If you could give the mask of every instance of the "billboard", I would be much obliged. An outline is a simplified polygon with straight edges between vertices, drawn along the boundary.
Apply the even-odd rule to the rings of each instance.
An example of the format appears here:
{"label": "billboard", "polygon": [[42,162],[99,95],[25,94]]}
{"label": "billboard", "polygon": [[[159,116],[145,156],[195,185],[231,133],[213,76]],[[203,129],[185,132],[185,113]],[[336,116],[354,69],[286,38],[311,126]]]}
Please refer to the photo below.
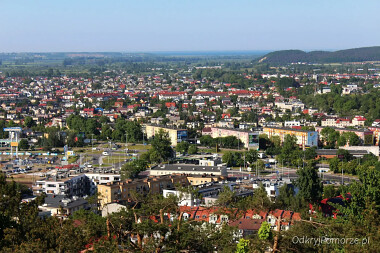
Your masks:
{"label": "billboard", "polygon": [[183,140],[186,140],[187,138],[187,130],[178,130],[177,133],[177,141],[179,142]]}
{"label": "billboard", "polygon": [[9,132],[21,132],[22,130],[22,128],[20,127],[6,127],[8,128],[3,128],[4,131]]}
{"label": "billboard", "polygon": [[18,142],[11,142],[11,146],[14,147],[18,147]]}
{"label": "billboard", "polygon": [[75,155],[74,151],[67,151],[67,156],[75,156]]}

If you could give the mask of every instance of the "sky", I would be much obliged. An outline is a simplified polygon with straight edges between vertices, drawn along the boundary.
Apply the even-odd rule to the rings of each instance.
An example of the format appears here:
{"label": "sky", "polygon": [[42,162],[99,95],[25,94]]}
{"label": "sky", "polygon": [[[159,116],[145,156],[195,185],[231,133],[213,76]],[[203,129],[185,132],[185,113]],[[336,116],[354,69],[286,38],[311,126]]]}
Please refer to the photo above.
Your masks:
{"label": "sky", "polygon": [[167,51],[242,51],[299,49],[308,51],[313,50],[334,50],[370,46],[380,46],[380,0],[363,0],[359,1],[347,0],[0,0],[0,52],[144,52]]}

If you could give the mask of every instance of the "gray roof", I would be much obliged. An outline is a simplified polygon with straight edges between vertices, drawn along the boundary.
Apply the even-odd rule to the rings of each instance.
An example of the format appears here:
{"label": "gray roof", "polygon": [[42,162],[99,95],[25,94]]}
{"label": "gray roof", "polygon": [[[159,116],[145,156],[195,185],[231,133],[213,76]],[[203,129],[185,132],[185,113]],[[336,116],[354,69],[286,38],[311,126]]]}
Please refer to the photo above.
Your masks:
{"label": "gray roof", "polygon": [[219,172],[223,169],[226,169],[226,166],[202,166],[198,165],[180,164],[162,164],[164,165],[159,165],[152,168],[150,169],[153,170],[160,170],[165,171],[169,170],[174,171],[183,171],[184,173],[187,171],[191,171],[191,172],[195,171],[200,172],[206,172],[210,173],[215,172]]}
{"label": "gray roof", "polygon": [[[316,150],[316,154],[319,155],[336,155],[338,150],[339,149],[318,149],[320,150]],[[366,150],[347,150],[350,154],[355,155],[363,155],[368,154],[370,153]]]}
{"label": "gray roof", "polygon": [[308,133],[311,132],[313,133],[318,131],[314,131],[306,130],[298,129],[286,127],[279,127],[269,126],[265,126],[265,128],[270,128],[274,129],[285,130],[299,132],[304,132]]}
{"label": "gray roof", "polygon": [[[47,194],[47,195],[45,199],[45,203],[47,207],[53,207],[58,208],[61,206],[64,208],[71,208],[84,205],[88,203],[87,200],[86,200],[82,198],[72,199],[68,199],[66,196],[62,195]],[[70,202],[65,203],[66,200],[69,200]]]}

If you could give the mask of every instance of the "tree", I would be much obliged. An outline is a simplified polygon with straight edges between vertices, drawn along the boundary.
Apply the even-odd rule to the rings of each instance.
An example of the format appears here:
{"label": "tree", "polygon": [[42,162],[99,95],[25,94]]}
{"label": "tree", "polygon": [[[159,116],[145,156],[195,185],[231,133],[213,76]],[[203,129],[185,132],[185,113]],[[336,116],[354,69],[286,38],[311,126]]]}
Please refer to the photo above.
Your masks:
{"label": "tree", "polygon": [[100,134],[101,139],[106,140],[110,139],[112,135],[112,131],[111,127],[107,124],[104,124],[102,127],[101,132],[101,136]]}
{"label": "tree", "polygon": [[329,127],[326,127],[321,130],[321,132],[322,142],[325,143],[325,148],[335,148],[336,143],[339,137],[339,132],[335,131],[333,128]]}
{"label": "tree", "polygon": [[298,178],[296,181],[296,185],[299,189],[299,193],[298,194],[306,201],[312,202],[313,203],[317,203],[321,198],[322,194],[323,186],[319,177],[318,176],[317,170],[316,168],[312,163],[308,163],[306,167],[304,168],[300,168],[297,172]]}
{"label": "tree", "polygon": [[141,126],[138,122],[132,121],[127,121],[124,127],[127,137],[128,142],[130,142],[134,143],[139,141],[143,139],[143,135]]}
{"label": "tree", "polygon": [[233,207],[234,202],[235,204],[236,196],[236,192],[232,191],[228,186],[224,186],[221,192],[219,193],[218,198],[215,205],[226,208]]}
{"label": "tree", "polygon": [[[337,157],[340,159],[341,159],[346,162],[347,162],[353,159],[354,158],[353,155],[351,155],[349,151],[344,149],[338,149],[337,152]],[[343,157],[341,158],[338,157]]]}
{"label": "tree", "polygon": [[148,165],[147,161],[141,159],[139,160],[135,160],[131,162],[124,164],[122,168],[121,169],[121,174],[122,180],[127,179],[133,179],[137,177],[140,172],[145,171]]}
{"label": "tree", "polygon": [[357,135],[353,132],[347,132],[345,133],[348,137],[348,138],[346,137],[348,140],[350,146],[356,146],[360,144],[360,140],[358,136],[359,135]]}
{"label": "tree", "polygon": [[334,185],[327,185],[329,186],[324,186],[323,189],[323,198],[329,198],[336,197],[338,194],[339,196],[338,191],[337,192]]}
{"label": "tree", "polygon": [[282,209],[286,209],[291,208],[295,198],[294,196],[295,194],[293,187],[290,186],[286,184],[282,185],[279,190],[279,195],[277,196],[275,201],[276,207]]}
{"label": "tree", "polygon": [[188,151],[189,154],[194,154],[198,153],[198,149],[197,145],[193,144],[189,146]]}
{"label": "tree", "polygon": [[360,172],[359,176],[360,182],[356,182],[351,183],[348,187],[342,189],[342,195],[345,196],[348,192],[352,197],[350,201],[345,201],[346,206],[341,206],[338,208],[341,213],[348,216],[352,218],[358,218],[359,220],[363,220],[363,216],[366,215],[365,211],[368,207],[368,211],[372,210],[376,210],[377,213],[380,213],[380,172],[374,168],[368,167],[367,169]]}
{"label": "tree", "polygon": [[266,170],[265,169],[265,162],[262,160],[260,159],[259,158],[251,168],[254,170],[256,170],[256,168],[260,171]]}
{"label": "tree", "polygon": [[271,208],[272,207],[272,203],[268,196],[268,195],[263,185],[261,184],[259,188],[255,189],[254,192],[253,199],[251,205],[252,205],[251,208],[253,208],[257,210],[267,210]]}
{"label": "tree", "polygon": [[262,150],[266,150],[269,145],[270,145],[270,141],[267,135],[265,134],[260,134],[259,137],[259,149]]}
{"label": "tree", "polygon": [[99,135],[99,130],[97,129],[101,127],[101,126],[99,122],[93,119],[87,119],[85,123],[86,133],[90,135],[92,134],[97,135]]}
{"label": "tree", "polygon": [[236,252],[234,253],[248,253],[249,251],[249,240],[248,240],[241,238],[239,241],[239,242],[236,247]]}
{"label": "tree", "polygon": [[36,126],[36,122],[34,121],[32,117],[28,116],[29,117],[25,117],[24,121],[24,125],[29,128],[34,127],[32,126]]}
{"label": "tree", "polygon": [[228,151],[229,152],[224,153],[222,157],[222,161],[224,164],[225,162],[227,166],[233,166],[234,164],[234,156],[232,152]]}
{"label": "tree", "polygon": [[71,130],[75,130],[76,131],[81,132],[85,131],[85,121],[83,117],[78,115],[72,114],[66,120],[68,126]]}
{"label": "tree", "polygon": [[178,143],[176,147],[176,151],[180,153],[187,153],[189,148],[189,143],[185,141],[181,141],[183,142]]}
{"label": "tree", "polygon": [[331,159],[329,159],[329,166],[330,170],[331,170],[335,173],[339,172],[340,170],[340,166],[341,162],[340,162],[339,158],[335,157]]}
{"label": "tree", "polygon": [[261,225],[261,226],[258,232],[258,235],[261,240],[267,240],[272,238],[272,232],[269,224],[267,223],[269,222],[264,221]]}
{"label": "tree", "polygon": [[48,134],[49,134],[47,141],[47,143],[46,143],[48,147],[53,147],[51,148],[58,147],[63,147],[64,145],[63,138],[61,138],[60,133],[59,135],[58,129],[51,129]]}
{"label": "tree", "polygon": [[347,144],[347,140],[345,136],[344,135],[340,135],[337,141],[337,145],[340,146],[345,146]]}
{"label": "tree", "polygon": [[297,144],[297,138],[293,135],[286,135],[281,149],[281,152],[277,159],[280,162],[291,165],[299,165],[300,161],[301,154],[302,154]]}
{"label": "tree", "polygon": [[27,139],[21,139],[18,145],[18,148],[21,150],[26,150],[30,147],[29,146]]}
{"label": "tree", "polygon": [[251,166],[258,158],[258,151],[256,150],[250,149],[249,151],[245,152],[245,161],[249,163]]}
{"label": "tree", "polygon": [[160,161],[166,161],[172,157],[173,155],[173,150],[171,146],[171,140],[170,140],[168,132],[166,132],[162,129],[160,129],[155,135],[152,141],[151,142],[152,148],[152,152],[156,152],[159,156],[160,157]]}
{"label": "tree", "polygon": [[316,158],[317,156],[316,151],[316,147],[310,147],[312,148],[307,148],[304,152],[304,156],[306,160],[311,160]]}

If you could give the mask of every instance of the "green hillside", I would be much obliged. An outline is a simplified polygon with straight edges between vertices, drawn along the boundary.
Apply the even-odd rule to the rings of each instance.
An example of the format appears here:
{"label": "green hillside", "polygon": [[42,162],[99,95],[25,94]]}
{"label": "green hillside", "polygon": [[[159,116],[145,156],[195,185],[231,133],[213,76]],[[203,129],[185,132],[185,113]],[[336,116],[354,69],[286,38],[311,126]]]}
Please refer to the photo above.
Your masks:
{"label": "green hillside", "polygon": [[259,59],[258,62],[273,64],[283,64],[299,62],[320,63],[350,62],[376,61],[380,61],[380,45],[375,47],[367,47],[351,49],[341,50],[333,52],[323,51],[316,51],[306,52],[299,50],[284,50],[272,52]]}

